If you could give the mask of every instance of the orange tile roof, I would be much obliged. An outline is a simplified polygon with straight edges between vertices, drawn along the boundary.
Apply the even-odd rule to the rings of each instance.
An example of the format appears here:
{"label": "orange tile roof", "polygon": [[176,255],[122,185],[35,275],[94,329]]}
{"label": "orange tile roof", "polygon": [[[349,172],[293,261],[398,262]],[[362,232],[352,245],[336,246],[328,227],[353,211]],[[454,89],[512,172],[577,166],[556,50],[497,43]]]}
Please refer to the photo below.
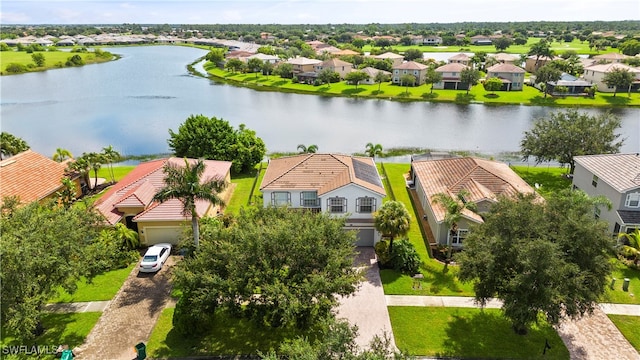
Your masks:
{"label": "orange tile roof", "polygon": [[[499,196],[514,196],[518,193],[534,193],[533,189],[510,168],[507,164],[478,158],[464,157],[466,158],[453,158],[433,160],[412,161],[412,167],[416,177],[418,178],[423,191],[429,199],[430,205],[435,214],[436,219],[439,223],[444,220],[445,210],[441,205],[432,203],[432,196],[439,193],[447,193],[453,197],[462,190],[466,190],[469,194],[467,200],[475,203],[485,200],[496,201]],[[464,212],[464,216],[482,222],[481,216],[470,211]]]}
{"label": "orange tile roof", "polygon": [[393,67],[394,71],[395,69],[404,70],[423,70],[428,68],[428,66],[423,64],[412,61],[409,61]]}
{"label": "orange tile roof", "polygon": [[0,161],[0,204],[3,198],[9,196],[18,196],[22,204],[44,199],[62,188],[61,179],[66,176],[67,161],[59,163],[49,158],[31,150],[27,150],[14,156]]}
{"label": "orange tile roof", "polygon": [[508,63],[498,63],[486,69],[488,73],[525,73],[525,70],[515,65]]}
{"label": "orange tile roof", "polygon": [[270,160],[259,190],[315,190],[321,195],[349,184],[355,184],[382,195],[386,194],[373,159],[366,157],[355,157],[346,155],[328,154],[304,154]]}
{"label": "orange tile roof", "polygon": [[437,72],[460,72],[465,69],[469,67],[465,65],[460,63],[450,63],[439,67],[434,70]]}
{"label": "orange tile roof", "polygon": [[[182,206],[179,201],[170,200],[163,203],[152,202],[152,198],[159,189],[164,186],[164,166],[169,163],[180,166],[184,164],[184,159],[172,157],[141,163],[124,178],[111,188],[96,202],[95,206],[103,215],[109,224],[114,224],[120,221],[124,214],[118,211],[118,207],[131,207],[144,206],[145,210],[136,216],[135,220],[154,221],[183,220],[190,217],[185,217],[182,211]],[[202,179],[220,178],[225,179],[226,175],[230,170],[231,162],[211,160],[205,160],[205,171]],[[196,205],[197,213],[202,216],[209,206],[205,203]],[[197,159],[188,159],[189,163],[194,163]]]}

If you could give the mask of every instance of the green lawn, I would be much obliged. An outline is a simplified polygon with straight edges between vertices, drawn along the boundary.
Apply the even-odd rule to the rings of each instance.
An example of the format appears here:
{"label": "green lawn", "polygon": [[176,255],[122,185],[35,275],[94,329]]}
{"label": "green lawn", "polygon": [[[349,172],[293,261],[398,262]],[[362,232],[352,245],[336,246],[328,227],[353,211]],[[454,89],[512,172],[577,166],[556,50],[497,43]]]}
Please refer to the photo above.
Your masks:
{"label": "green lawn", "polygon": [[542,353],[547,339],[552,349],[547,351],[545,359],[569,359],[569,352],[554,329],[542,320],[539,325],[535,326],[524,336],[515,334],[509,321],[505,319],[497,309],[446,308],[434,307],[388,307],[396,344],[399,349],[413,355],[429,356],[466,357],[477,359],[486,358],[533,359],[543,358]]}
{"label": "green lawn", "polygon": [[[113,170],[114,176],[116,182],[122,180],[127,174],[133,170],[137,166],[129,165],[124,165],[120,166],[113,166]],[[98,171],[98,177],[106,179],[106,181],[111,181],[111,174],[108,165],[103,165]],[[93,179],[94,175],[92,170],[91,175]]]}
{"label": "green lawn", "polygon": [[562,176],[568,173],[568,168],[554,167],[544,165],[534,166],[519,165],[510,167],[524,180],[532,187],[534,187],[536,183],[540,185],[537,191],[544,197],[545,196],[571,187],[571,182],[572,181]]}
{"label": "green lawn", "polygon": [[[81,345],[102,314],[101,312],[87,312],[83,313],[50,313],[43,315],[42,322],[46,332],[27,345],[29,346],[36,344],[42,346],[57,346],[61,344],[67,344],[72,348]],[[17,340],[9,333],[3,331],[0,346],[19,345],[24,345],[24,342]]]}
{"label": "green lawn", "polygon": [[[605,295],[603,297],[602,302],[626,304],[636,304],[640,305],[640,270],[633,269],[628,267],[620,261],[616,259],[611,259],[613,270],[611,277],[617,279],[612,290],[609,286],[607,286]],[[630,279],[629,291],[626,292],[622,290],[623,282],[624,277]]]}
{"label": "green lawn", "polygon": [[62,67],[63,67],[68,58],[74,55],[80,55],[86,64],[105,62],[112,59],[108,59],[97,57],[92,53],[72,53],[59,51],[51,52],[37,52],[43,54],[45,58],[45,65],[40,68],[36,67],[32,59],[32,54],[22,51],[2,51],[0,54],[0,74],[7,75],[5,70],[8,64],[15,63],[26,65],[32,64],[34,67],[28,71],[40,71]]}
{"label": "green lawn", "polygon": [[607,315],[620,331],[636,350],[640,352],[640,317],[636,316],[612,315]]}
{"label": "green lawn", "polygon": [[220,315],[215,319],[215,324],[212,329],[202,336],[182,336],[173,330],[172,321],[174,309],[169,307],[163,311],[158,320],[147,343],[148,355],[153,358],[160,358],[215,355],[256,355],[258,351],[265,353],[272,349],[276,349],[285,339],[292,339],[298,336],[305,335],[294,329],[272,329],[260,328],[248,321]]}
{"label": "green lawn", "polygon": [[262,166],[257,165],[256,169],[260,168],[260,172],[256,181],[256,173],[233,175],[231,181],[232,183],[236,184],[233,194],[227,206],[226,211],[232,214],[238,214],[241,207],[247,207],[251,196],[253,198],[251,202],[261,201],[259,187],[266,170],[266,165],[262,163]]}
{"label": "green lawn", "polygon": [[78,288],[73,294],[69,294],[61,288],[58,291],[58,296],[49,302],[54,303],[81,302],[96,301],[105,301],[113,298],[120,288],[137,263],[135,263],[126,268],[110,271],[95,277],[90,284],[83,279],[77,282]]}

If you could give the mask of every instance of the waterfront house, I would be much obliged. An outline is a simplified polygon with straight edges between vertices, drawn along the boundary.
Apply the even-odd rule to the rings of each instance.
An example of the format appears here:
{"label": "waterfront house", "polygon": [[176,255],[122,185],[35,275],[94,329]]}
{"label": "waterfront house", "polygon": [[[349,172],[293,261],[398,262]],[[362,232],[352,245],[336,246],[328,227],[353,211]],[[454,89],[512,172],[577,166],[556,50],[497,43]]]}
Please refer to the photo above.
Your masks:
{"label": "waterfront house", "polygon": [[453,63],[462,64],[468,67],[471,63],[471,57],[466,54],[462,53],[460,53],[448,58],[448,63],[452,64]]}
{"label": "waterfront house", "polygon": [[314,71],[317,73],[325,69],[329,69],[339,74],[342,80],[347,74],[353,70],[353,64],[336,58],[332,58],[324,61],[314,66]]}
{"label": "waterfront house", "polygon": [[298,73],[307,72],[312,72],[315,70],[315,66],[322,63],[322,61],[315,59],[311,59],[304,57],[298,57],[292,58],[285,62],[292,65],[294,74]]}
{"label": "waterfront house", "polygon": [[428,66],[423,64],[412,61],[393,66],[392,75],[392,82],[395,84],[401,84],[403,75],[413,75],[416,79],[415,86],[420,86],[418,85],[424,84],[425,78],[426,73],[428,69]]}
{"label": "waterfront house", "polygon": [[500,63],[487,68],[486,78],[497,78],[501,80],[503,85],[500,90],[505,91],[520,91],[523,89],[525,70],[510,63]]}
{"label": "waterfront house", "polygon": [[385,53],[378,55],[373,56],[374,59],[381,60],[389,60],[392,62],[393,66],[397,66],[403,63],[404,59],[404,56],[391,52],[385,52]]}
{"label": "waterfront house", "polygon": [[598,86],[597,87],[598,91],[605,92],[614,92],[615,88],[607,85],[604,81],[605,75],[611,71],[617,69],[627,70],[635,75],[635,79],[629,89],[617,89],[618,92],[629,92],[627,91],[635,92],[640,89],[640,70],[624,64],[618,63],[608,63],[606,64],[598,64],[585,68],[582,77],[587,81]]}
{"label": "waterfront house", "polygon": [[469,67],[465,65],[460,63],[450,63],[439,67],[435,69],[435,71],[442,74],[442,81],[433,84],[433,89],[465,90],[469,88],[469,84],[463,83],[461,81],[461,71]]}

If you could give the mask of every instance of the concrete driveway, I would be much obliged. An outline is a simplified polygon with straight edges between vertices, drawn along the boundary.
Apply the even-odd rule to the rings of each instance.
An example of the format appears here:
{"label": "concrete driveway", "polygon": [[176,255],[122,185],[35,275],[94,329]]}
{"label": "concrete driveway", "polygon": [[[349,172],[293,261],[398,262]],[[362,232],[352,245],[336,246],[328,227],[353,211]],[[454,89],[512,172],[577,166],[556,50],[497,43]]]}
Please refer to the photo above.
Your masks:
{"label": "concrete driveway", "polygon": [[354,266],[363,269],[365,273],[365,280],[361,282],[359,288],[354,295],[347,297],[341,297],[339,300],[340,304],[337,309],[337,317],[347,319],[349,323],[358,327],[358,336],[355,342],[362,348],[368,348],[370,341],[377,335],[382,337],[385,332],[391,340],[393,346],[395,349],[395,344],[384,293],[380,278],[378,265],[374,249],[370,247],[358,247],[356,251],[360,252],[356,258]]}

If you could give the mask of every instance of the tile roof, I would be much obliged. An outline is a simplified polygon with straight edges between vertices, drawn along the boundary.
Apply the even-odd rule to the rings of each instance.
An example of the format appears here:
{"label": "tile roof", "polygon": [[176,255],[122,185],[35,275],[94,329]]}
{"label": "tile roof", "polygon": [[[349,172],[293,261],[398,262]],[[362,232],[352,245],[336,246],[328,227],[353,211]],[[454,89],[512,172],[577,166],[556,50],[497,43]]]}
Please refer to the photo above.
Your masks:
{"label": "tile roof", "polygon": [[[124,214],[118,211],[118,207],[142,207],[146,209],[136,216],[135,220],[155,220],[159,221],[166,220],[182,220],[186,218],[182,212],[182,206],[179,201],[170,200],[163,203],[153,202],[153,197],[158,190],[164,186],[164,165],[169,164],[180,166],[184,165],[184,159],[173,157],[141,163],[124,178],[112,187],[96,202],[95,206],[103,215],[111,226],[119,221]],[[225,178],[231,167],[231,162],[211,160],[205,160],[205,169],[202,180],[217,178]],[[196,207],[198,214],[202,216],[208,207],[207,202]],[[189,163],[194,163],[197,159],[188,159]]]}
{"label": "tile roof", "polygon": [[471,57],[466,54],[462,53],[459,53],[447,59],[450,60],[462,60],[467,61],[471,60]]}
{"label": "tile roof", "polygon": [[394,66],[393,69],[406,70],[423,70],[428,68],[428,66],[423,64],[412,61],[408,61],[410,62],[405,62],[397,66]]}
{"label": "tile roof", "polygon": [[300,155],[270,160],[259,190],[315,190],[321,195],[349,184],[355,184],[382,195],[386,195],[385,191],[376,168],[375,163],[372,158],[332,154],[304,154]]}
{"label": "tile roof", "polygon": [[325,61],[318,65],[324,68],[333,68],[345,66],[352,66],[354,65],[350,63],[336,58],[332,58]]}
{"label": "tile roof", "polygon": [[19,196],[21,203],[28,203],[43,199],[59,190],[62,186],[61,182],[62,178],[66,176],[66,169],[69,161],[59,163],[30,149],[16,155],[0,161],[0,204],[5,196]]}
{"label": "tile roof", "polygon": [[601,180],[605,182],[621,193],[640,187],[640,156],[635,152],[630,154],[605,154],[595,155],[575,156],[574,161],[582,166]]}
{"label": "tile roof", "polygon": [[508,63],[500,63],[492,66],[486,69],[488,73],[493,73],[491,72],[500,73],[525,73],[525,70],[515,65]]}
{"label": "tile roof", "polygon": [[385,52],[385,53],[378,55],[373,56],[374,58],[379,59],[404,59],[404,56],[391,52]]}
{"label": "tile roof", "polygon": [[518,58],[512,55],[505,53],[496,53],[498,54],[491,55],[489,56],[499,61],[505,62],[503,61],[509,62],[516,61],[519,59]]}
{"label": "tile roof", "polygon": [[360,53],[349,49],[345,49],[335,52],[333,52],[332,55],[336,56],[355,55],[360,55]]}
{"label": "tile roof", "polygon": [[373,79],[378,73],[382,73],[386,75],[391,75],[391,73],[387,71],[383,70],[381,70],[371,67],[365,67],[365,68],[358,70],[367,74]]}
{"label": "tile roof", "polygon": [[[463,158],[451,158],[432,160],[413,161],[412,166],[415,176],[419,179],[422,189],[429,199],[430,205],[434,212],[437,222],[443,221],[445,216],[445,210],[441,205],[433,203],[432,198],[434,194],[445,193],[454,196],[464,189],[469,193],[466,200],[477,203],[484,200],[497,201],[498,196],[513,196],[519,193],[534,193],[533,189],[510,168],[507,164],[478,158],[465,157]],[[470,211],[465,211],[464,215],[471,219],[481,222],[482,218],[477,214]]]}
{"label": "tile roof", "polygon": [[322,61],[321,60],[305,58],[306,57],[298,57],[296,58],[292,58],[286,61],[288,63],[294,65],[316,65],[322,63]]}
{"label": "tile roof", "polygon": [[587,67],[583,70],[588,70],[605,73],[609,72],[616,69],[622,69],[636,74],[636,77],[640,75],[640,70],[636,68],[629,66],[625,64],[617,63],[608,63],[606,64],[598,64]]}
{"label": "tile roof", "polygon": [[460,72],[465,69],[469,67],[465,65],[460,63],[450,63],[439,67],[434,70],[437,72]]}
{"label": "tile roof", "polygon": [[593,59],[600,60],[623,60],[631,57],[626,55],[618,53],[606,53],[608,54],[603,54],[595,56],[593,56]]}

